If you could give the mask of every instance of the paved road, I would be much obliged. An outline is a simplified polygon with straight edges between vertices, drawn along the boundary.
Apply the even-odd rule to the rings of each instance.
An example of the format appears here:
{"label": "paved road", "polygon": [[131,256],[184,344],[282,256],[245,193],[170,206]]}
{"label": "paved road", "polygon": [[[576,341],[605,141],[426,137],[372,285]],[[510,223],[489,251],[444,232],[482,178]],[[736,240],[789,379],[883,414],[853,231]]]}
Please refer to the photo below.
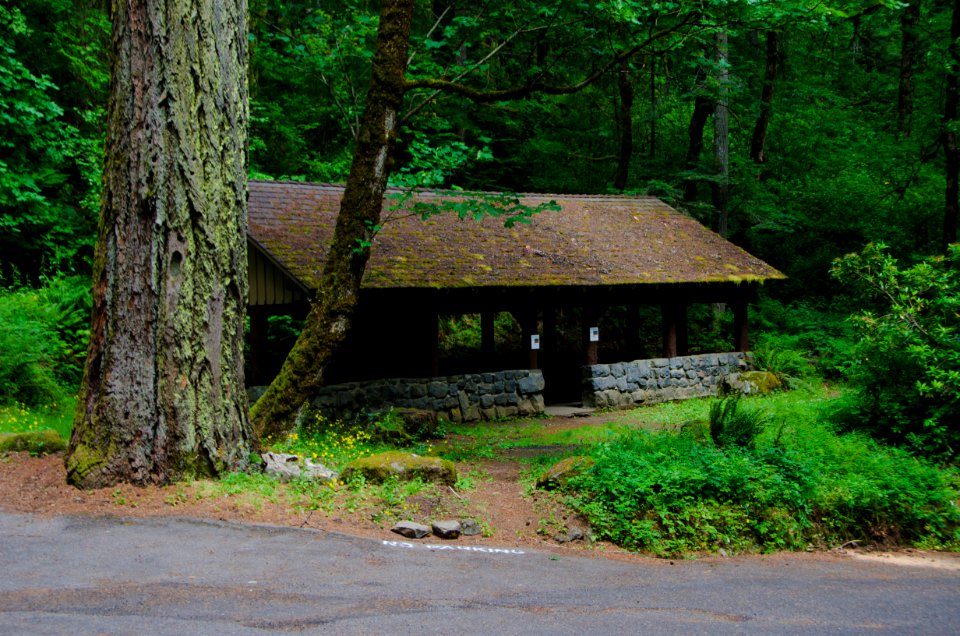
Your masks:
{"label": "paved road", "polygon": [[258,634],[273,633],[374,634],[602,634],[871,633],[960,634],[960,572],[799,555],[701,561],[625,563],[598,558],[562,557],[540,552],[473,550],[465,540],[436,549],[302,530],[215,523],[185,519],[120,520],[76,517],[49,519],[0,513],[0,634]]}

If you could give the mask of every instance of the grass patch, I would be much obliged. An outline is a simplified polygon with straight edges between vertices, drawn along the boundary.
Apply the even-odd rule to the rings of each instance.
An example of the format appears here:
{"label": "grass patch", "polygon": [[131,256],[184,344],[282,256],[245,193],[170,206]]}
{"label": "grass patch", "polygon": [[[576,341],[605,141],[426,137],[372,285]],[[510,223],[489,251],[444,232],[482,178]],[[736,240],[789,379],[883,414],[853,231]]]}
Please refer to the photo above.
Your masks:
{"label": "grass patch", "polygon": [[0,405],[0,432],[11,433],[21,433],[48,430],[54,430],[64,441],[69,440],[76,403],[76,399],[71,397],[39,407],[31,407],[23,403]]}

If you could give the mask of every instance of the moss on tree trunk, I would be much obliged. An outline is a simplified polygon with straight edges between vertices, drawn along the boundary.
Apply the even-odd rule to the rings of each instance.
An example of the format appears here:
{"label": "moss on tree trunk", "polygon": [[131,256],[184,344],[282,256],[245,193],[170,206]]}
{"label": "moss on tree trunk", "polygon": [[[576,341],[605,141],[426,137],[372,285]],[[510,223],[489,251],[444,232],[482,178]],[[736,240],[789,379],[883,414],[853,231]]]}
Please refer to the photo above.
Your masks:
{"label": "moss on tree trunk", "polygon": [[296,414],[315,388],[323,385],[328,362],[345,339],[355,312],[361,281],[369,256],[368,244],[379,221],[390,165],[390,156],[398,115],[404,96],[404,80],[410,31],[415,4],[414,0],[386,0],[382,3],[377,41],[373,59],[373,73],[352,165],[342,200],[332,243],[325,264],[318,293],[301,334],[287,358],[278,376],[254,406],[251,415],[257,436],[262,439],[283,434],[292,428]]}
{"label": "moss on tree trunk", "polygon": [[250,437],[242,370],[242,340],[247,287],[245,238],[246,218],[246,0],[132,0],[113,4],[112,68],[101,214],[94,268],[94,304],[90,345],[73,432],[66,458],[69,482],[82,487],[101,487],[122,481],[140,484],[162,483],[191,475],[213,475],[245,465]]}

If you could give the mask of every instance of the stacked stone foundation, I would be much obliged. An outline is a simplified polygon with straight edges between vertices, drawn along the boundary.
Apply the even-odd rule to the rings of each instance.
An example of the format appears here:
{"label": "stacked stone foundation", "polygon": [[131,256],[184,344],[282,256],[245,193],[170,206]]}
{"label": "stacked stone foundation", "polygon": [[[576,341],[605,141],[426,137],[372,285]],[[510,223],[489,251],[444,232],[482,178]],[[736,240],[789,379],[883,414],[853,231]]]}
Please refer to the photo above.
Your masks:
{"label": "stacked stone foundation", "polygon": [[741,385],[740,374],[752,368],[749,356],[745,353],[718,353],[592,365],[584,367],[583,390],[583,406],[598,408],[626,408],[638,405],[716,395],[724,384],[736,388]]}
{"label": "stacked stone foundation", "polygon": [[456,422],[465,422],[534,415],[545,412],[542,392],[545,384],[540,370],[510,370],[504,371],[429,378],[407,378],[348,383],[321,388],[311,403],[311,410],[333,419],[350,419],[370,413],[395,408],[411,408],[436,412],[437,416]]}

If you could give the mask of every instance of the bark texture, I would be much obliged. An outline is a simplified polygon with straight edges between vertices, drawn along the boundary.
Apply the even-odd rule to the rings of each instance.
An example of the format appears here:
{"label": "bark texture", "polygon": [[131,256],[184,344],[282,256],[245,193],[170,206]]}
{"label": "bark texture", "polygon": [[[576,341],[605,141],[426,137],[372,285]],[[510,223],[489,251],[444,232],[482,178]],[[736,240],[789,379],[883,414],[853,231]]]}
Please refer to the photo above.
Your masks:
{"label": "bark texture", "polygon": [[633,151],[633,121],[634,83],[630,75],[630,67],[628,62],[624,61],[621,65],[618,75],[618,87],[620,99],[619,119],[620,139],[617,169],[614,181],[614,188],[621,192],[626,188]]}
{"label": "bark texture", "polygon": [[345,189],[330,250],[325,263],[318,296],[311,309],[304,328],[277,377],[251,411],[255,432],[259,439],[283,434],[292,427],[297,413],[316,388],[323,385],[328,362],[347,336],[356,308],[361,281],[369,256],[369,249],[361,246],[372,237],[373,227],[379,222],[383,197],[389,174],[389,163],[399,111],[404,97],[404,80],[410,31],[415,4],[414,0],[384,0],[381,10],[377,41],[373,59],[373,75],[351,169]]}
{"label": "bark texture", "polygon": [[778,61],[779,37],[777,32],[771,30],[766,33],[766,49],[764,83],[761,91],[760,112],[753,131],[750,154],[753,161],[757,163],[765,163],[765,145],[773,108],[773,99],[776,76],[778,69]]}
{"label": "bark texture", "polygon": [[728,90],[729,75],[728,68],[729,53],[728,46],[728,36],[726,31],[719,31],[716,35],[717,67],[717,81],[719,96],[714,111],[714,155],[717,174],[716,181],[712,184],[713,196],[713,204],[718,213],[717,233],[726,238],[728,223],[729,175],[729,121]]}
{"label": "bark texture", "polygon": [[[696,77],[696,96],[693,110],[688,128],[688,146],[685,163],[685,167],[690,175],[698,169],[703,146],[703,137],[707,122],[714,109],[716,100],[704,94],[705,90],[706,72],[702,66],[698,66]],[[684,201],[694,201],[698,194],[698,187],[697,180],[692,176],[687,176],[684,186]]]}
{"label": "bark texture", "polygon": [[913,98],[914,92],[913,77],[915,73],[920,44],[918,28],[921,11],[920,0],[910,0],[902,11],[901,16],[901,50],[898,95],[897,120],[898,132],[904,137],[910,137],[913,109]]}
{"label": "bark texture", "polygon": [[113,3],[112,70],[100,224],[94,266],[94,302],[90,346],[66,463],[69,482],[84,488],[102,487],[123,481],[137,484],[162,483],[187,476],[214,475],[245,465],[250,437],[242,364],[242,339],[247,287],[246,262],[246,175],[247,73],[246,0],[129,0]]}
{"label": "bark texture", "polygon": [[960,151],[955,130],[958,120],[958,112],[960,105],[960,49],[960,0],[956,0],[953,4],[949,47],[948,52],[945,105],[943,122],[944,126],[943,143],[946,159],[945,182],[945,206],[943,232],[943,248],[945,253],[947,245],[957,242],[958,224],[958,216],[960,216],[960,204],[957,199],[960,195]]}

